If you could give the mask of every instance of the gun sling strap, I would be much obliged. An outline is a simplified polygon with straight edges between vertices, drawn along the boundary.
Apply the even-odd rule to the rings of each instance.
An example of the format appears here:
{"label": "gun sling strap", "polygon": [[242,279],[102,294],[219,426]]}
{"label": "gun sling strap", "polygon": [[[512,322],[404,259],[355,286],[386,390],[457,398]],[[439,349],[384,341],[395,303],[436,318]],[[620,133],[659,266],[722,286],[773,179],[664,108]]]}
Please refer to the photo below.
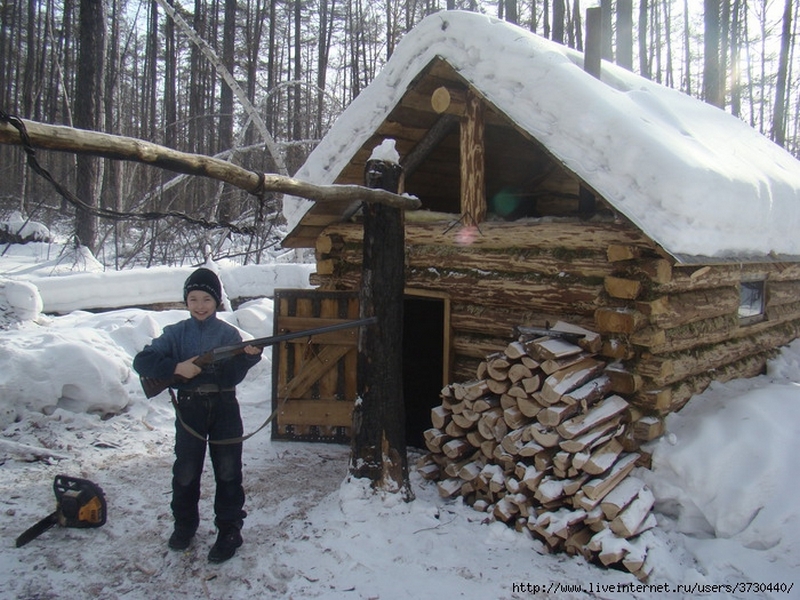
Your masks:
{"label": "gun sling strap", "polygon": [[288,396],[284,397],[264,422],[254,431],[248,434],[239,437],[216,440],[212,440],[202,435],[185,422],[182,417],[177,398],[173,389],[168,387],[171,402],[175,410],[177,418],[182,427],[191,435],[201,440],[210,444],[225,445],[241,443],[253,436],[267,426],[275,417],[288,399]]}

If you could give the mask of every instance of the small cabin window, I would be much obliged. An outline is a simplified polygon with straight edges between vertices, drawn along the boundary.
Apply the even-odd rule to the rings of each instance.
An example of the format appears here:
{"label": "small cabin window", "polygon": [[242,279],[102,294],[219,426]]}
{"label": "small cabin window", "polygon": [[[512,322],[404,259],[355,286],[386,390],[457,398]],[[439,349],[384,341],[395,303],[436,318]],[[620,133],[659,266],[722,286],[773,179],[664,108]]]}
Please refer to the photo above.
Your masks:
{"label": "small cabin window", "polygon": [[765,282],[762,280],[744,281],[740,283],[740,303],[738,313],[740,324],[744,325],[760,321],[765,318],[764,310],[765,288]]}

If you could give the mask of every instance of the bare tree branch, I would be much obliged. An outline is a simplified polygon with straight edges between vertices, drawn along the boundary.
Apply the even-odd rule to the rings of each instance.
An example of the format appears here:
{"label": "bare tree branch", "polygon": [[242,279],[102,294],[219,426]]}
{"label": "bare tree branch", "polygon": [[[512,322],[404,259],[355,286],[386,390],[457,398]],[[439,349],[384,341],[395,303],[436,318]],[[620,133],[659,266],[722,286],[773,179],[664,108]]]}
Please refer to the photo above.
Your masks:
{"label": "bare tree branch", "polygon": [[[30,145],[34,148],[94,155],[112,159],[133,161],[177,172],[206,177],[225,182],[255,195],[272,192],[294,195],[320,203],[354,201],[383,204],[407,210],[419,209],[421,203],[418,199],[381,190],[354,185],[317,185],[281,175],[256,173],[225,161],[202,155],[186,153],[134,138],[41,123],[20,119],[26,129]],[[22,134],[10,123],[0,120],[0,144],[23,145]]]}

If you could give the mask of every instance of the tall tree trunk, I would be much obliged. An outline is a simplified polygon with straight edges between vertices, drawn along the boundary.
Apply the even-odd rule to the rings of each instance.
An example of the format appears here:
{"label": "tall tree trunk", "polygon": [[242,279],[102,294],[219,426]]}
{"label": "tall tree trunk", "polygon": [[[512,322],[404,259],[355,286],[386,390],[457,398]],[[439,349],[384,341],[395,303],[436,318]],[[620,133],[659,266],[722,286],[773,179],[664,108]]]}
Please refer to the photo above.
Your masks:
{"label": "tall tree trunk", "polygon": [[618,0],[617,5],[617,37],[616,60],[617,64],[628,70],[633,70],[633,4],[632,0]]}
{"label": "tall tree trunk", "polygon": [[[255,106],[258,77],[260,69],[261,44],[263,35],[265,15],[262,0],[248,0],[245,31],[246,63],[245,69],[246,75],[246,94],[251,105]],[[246,146],[253,144],[256,139],[256,129],[251,125],[247,130],[244,140]]]}
{"label": "tall tree trunk", "polygon": [[553,0],[553,23],[552,40],[562,44],[564,43],[565,25],[565,0]]}
{"label": "tall tree trunk", "polygon": [[[120,75],[120,52],[119,27],[114,27],[111,32],[108,45],[105,79],[104,115],[105,123],[105,131],[111,133],[118,133],[117,91]],[[111,160],[104,171],[105,177],[102,196],[104,205],[112,207],[116,210],[122,210],[122,182],[125,163],[121,161]],[[111,9],[111,22],[115,23],[119,22],[121,9],[119,0],[112,0]],[[119,260],[120,252],[118,235],[119,231],[118,224],[114,226],[114,241],[117,248],[114,254],[115,262]],[[119,267],[118,262],[114,266]]]}
{"label": "tall tree trunk", "polygon": [[332,40],[333,24],[333,15],[336,7],[335,0],[328,0],[320,0],[318,51],[317,78],[317,111],[314,135],[317,137],[321,137],[323,133],[323,118],[325,106],[326,78],[329,62],[329,58]]}
{"label": "tall tree trunk", "polygon": [[[177,124],[178,120],[177,113],[177,54],[174,21],[170,18],[166,18],[164,28],[164,66],[165,70],[164,83],[164,97],[163,101],[164,111],[164,144],[169,147],[177,148]],[[167,0],[168,4],[173,5],[173,0]]]}
{"label": "tall tree trunk", "polygon": [[[79,54],[75,113],[76,127],[82,129],[97,130],[102,129],[102,107],[105,55],[105,16],[103,0],[80,0],[80,47]],[[96,208],[99,199],[100,183],[102,179],[102,162],[96,158],[80,154],[77,158],[77,177],[76,190],[78,197],[91,206]],[[76,215],[76,235],[81,244],[95,252],[97,229],[96,217],[83,210],[77,210]]]}
{"label": "tall tree trunk", "polygon": [[[233,89],[228,85],[222,85],[220,93],[219,143],[221,152],[234,150],[234,96]],[[235,71],[236,23],[237,0],[225,0],[224,7],[222,53],[222,62],[224,67],[233,75]],[[222,185],[219,188],[221,195],[218,202],[217,219],[227,221],[232,218],[231,196],[222,192]]]}
{"label": "tall tree trunk", "polygon": [[601,58],[608,61],[613,61],[613,27],[612,23],[613,17],[613,9],[612,0],[601,0],[600,4],[601,8],[601,20],[602,24],[601,39],[601,49],[602,53]]}
{"label": "tall tree trunk", "polygon": [[276,109],[277,103],[274,95],[274,91],[277,84],[277,68],[276,64],[277,48],[276,13],[278,0],[269,0],[268,56],[267,57],[267,75],[268,95],[266,103],[266,124],[268,129],[274,133],[276,132]]}
{"label": "tall tree trunk", "polygon": [[[293,44],[293,60],[290,70],[292,82],[288,89],[290,102],[289,115],[289,138],[296,143],[302,139],[302,116],[303,112],[301,105],[302,89],[300,83],[302,76],[302,7],[301,0],[293,0],[293,23],[294,27]],[[304,154],[299,144],[294,144],[289,147],[287,154],[287,163],[290,173],[295,173],[302,165]]]}
{"label": "tall tree trunk", "polygon": [[[148,31],[146,41],[144,80],[142,100],[142,119],[140,136],[144,139],[154,140],[158,125],[156,121],[157,108],[157,81],[158,77],[157,64],[159,32],[158,31],[158,12],[156,0],[150,0],[149,5]],[[82,4],[86,0],[81,0]]]}
{"label": "tall tree trunk", "polygon": [[706,102],[718,107],[723,107],[724,93],[720,85],[720,0],[704,0],[704,61],[703,84],[703,97]]}
{"label": "tall tree trunk", "polygon": [[671,42],[672,38],[670,5],[667,0],[663,0],[662,4],[664,16],[664,27],[666,47],[666,58],[665,75],[663,79],[663,84],[669,87],[674,87],[674,78],[672,58],[672,47]]}
{"label": "tall tree trunk", "polygon": [[791,9],[793,0],[785,0],[782,24],[781,46],[776,84],[775,103],[773,112],[772,133],[772,140],[780,146],[785,146],[785,116],[786,112],[785,101],[787,89],[789,49],[791,41],[792,21]]}
{"label": "tall tree trunk", "polygon": [[648,23],[648,0],[640,0],[638,20],[639,28],[639,67],[640,75],[651,80],[652,77],[648,55],[647,34],[649,30],[647,25]]}
{"label": "tall tree trunk", "polygon": [[730,84],[731,104],[730,109],[733,116],[739,117],[741,114],[741,75],[740,71],[741,55],[740,43],[741,35],[741,21],[740,14],[741,0],[734,0],[732,9],[730,33]]}
{"label": "tall tree trunk", "polygon": [[518,24],[518,11],[517,0],[503,0],[505,5],[505,20],[511,23]]}
{"label": "tall tree trunk", "polygon": [[691,38],[689,16],[689,11],[688,0],[684,0],[684,84],[684,88],[687,95],[692,95],[691,55]]}
{"label": "tall tree trunk", "polygon": [[36,9],[39,3],[35,0],[28,0],[27,8],[26,31],[26,40],[25,67],[22,75],[23,79],[22,84],[22,102],[21,106],[22,114],[27,118],[34,118],[33,112],[34,102],[33,94],[35,73],[36,53],[38,43],[36,29]]}

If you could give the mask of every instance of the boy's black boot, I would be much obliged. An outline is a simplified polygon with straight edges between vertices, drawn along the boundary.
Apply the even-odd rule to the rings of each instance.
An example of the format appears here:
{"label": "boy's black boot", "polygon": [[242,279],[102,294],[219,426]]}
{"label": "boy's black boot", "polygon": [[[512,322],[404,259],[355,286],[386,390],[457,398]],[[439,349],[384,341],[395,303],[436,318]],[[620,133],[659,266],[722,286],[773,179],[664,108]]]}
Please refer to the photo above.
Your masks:
{"label": "boy's black boot", "polygon": [[176,550],[186,550],[189,546],[196,532],[197,528],[197,524],[189,524],[178,522],[176,521],[173,532],[169,539],[168,544],[169,548]]}
{"label": "boy's black boot", "polygon": [[244,543],[241,534],[241,524],[234,522],[217,522],[218,536],[208,555],[208,561],[214,563],[221,563],[233,557],[237,549]]}

